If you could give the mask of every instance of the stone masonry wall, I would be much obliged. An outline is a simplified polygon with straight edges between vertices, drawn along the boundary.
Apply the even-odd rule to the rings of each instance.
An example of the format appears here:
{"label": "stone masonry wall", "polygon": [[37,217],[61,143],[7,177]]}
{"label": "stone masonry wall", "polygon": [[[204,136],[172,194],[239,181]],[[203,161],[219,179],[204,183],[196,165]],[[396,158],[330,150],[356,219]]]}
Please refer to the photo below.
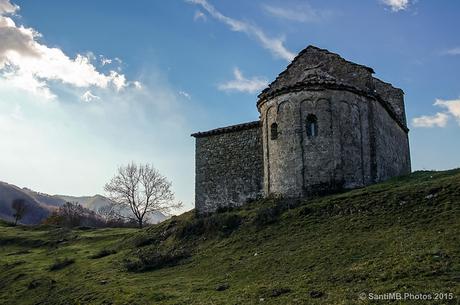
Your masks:
{"label": "stone masonry wall", "polygon": [[410,155],[408,137],[407,133],[391,118],[386,110],[378,102],[374,101],[373,104],[373,125],[375,136],[375,173],[374,182],[380,182],[393,177],[411,173]]}
{"label": "stone masonry wall", "polygon": [[197,212],[202,214],[212,212],[221,207],[237,206],[241,205],[250,200],[261,197],[262,193],[263,173],[263,165],[261,131],[261,126],[256,126],[248,129],[196,137],[196,162],[195,205]]}
{"label": "stone masonry wall", "polygon": [[[371,150],[370,145],[368,105],[372,100],[347,91],[333,90],[317,90],[291,93],[278,96],[261,106],[261,110],[263,126],[264,156],[264,195],[279,194],[290,197],[307,196],[312,193],[323,192],[337,188],[351,188],[363,186],[372,183],[371,167]],[[306,129],[306,120],[309,115],[314,115],[317,119],[317,126],[318,135],[314,137],[308,137]],[[270,125],[277,122],[279,135],[274,141],[270,136]]]}

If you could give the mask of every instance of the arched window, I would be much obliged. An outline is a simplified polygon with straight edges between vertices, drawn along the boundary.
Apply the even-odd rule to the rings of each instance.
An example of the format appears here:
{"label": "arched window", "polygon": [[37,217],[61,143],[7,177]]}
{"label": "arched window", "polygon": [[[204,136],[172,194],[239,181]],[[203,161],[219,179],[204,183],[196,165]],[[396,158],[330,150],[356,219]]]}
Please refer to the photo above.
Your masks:
{"label": "arched window", "polygon": [[276,140],[278,137],[278,127],[277,123],[272,123],[270,127],[270,136],[271,140]]}
{"label": "arched window", "polygon": [[318,127],[317,118],[315,115],[311,114],[310,114],[307,116],[306,125],[307,136],[311,138],[312,137],[316,137],[318,134]]}

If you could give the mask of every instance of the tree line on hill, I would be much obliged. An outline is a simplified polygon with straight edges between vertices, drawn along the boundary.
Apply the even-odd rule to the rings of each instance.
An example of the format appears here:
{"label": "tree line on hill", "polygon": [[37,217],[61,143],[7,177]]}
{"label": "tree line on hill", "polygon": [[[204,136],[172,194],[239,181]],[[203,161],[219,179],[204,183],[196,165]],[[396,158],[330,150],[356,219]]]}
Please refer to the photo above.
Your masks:
{"label": "tree line on hill", "polygon": [[[96,212],[83,207],[83,206],[76,202],[67,202],[61,206],[51,213],[52,214],[41,223],[45,225],[52,225],[64,227],[125,227],[136,227],[139,225],[136,221],[123,217],[118,217],[113,213],[108,213],[109,207],[105,207],[101,208]],[[12,201],[11,206],[14,211],[13,215],[14,219],[13,225],[17,225],[20,220],[30,211],[27,208],[26,201],[22,198],[17,198]]]}

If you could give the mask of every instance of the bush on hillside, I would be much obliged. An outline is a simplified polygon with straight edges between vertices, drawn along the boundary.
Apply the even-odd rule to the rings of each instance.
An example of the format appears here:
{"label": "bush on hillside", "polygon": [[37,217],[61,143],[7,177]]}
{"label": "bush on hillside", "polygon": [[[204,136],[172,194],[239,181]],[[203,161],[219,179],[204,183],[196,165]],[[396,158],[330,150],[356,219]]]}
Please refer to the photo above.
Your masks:
{"label": "bush on hillside", "polygon": [[258,210],[255,217],[253,221],[256,226],[261,227],[268,224],[271,224],[277,221],[282,212],[282,208],[281,210],[277,205],[270,207],[264,207]]}
{"label": "bush on hillside", "polygon": [[50,271],[55,271],[60,270],[66,267],[75,263],[75,259],[64,258],[63,260],[59,259],[56,260],[49,268]]}
{"label": "bush on hillside", "polygon": [[178,264],[184,259],[190,257],[190,252],[186,249],[174,249],[163,251],[157,248],[150,248],[146,249],[143,249],[137,252],[137,258],[133,260],[134,259],[126,259],[122,262],[127,271],[134,272],[141,272],[158,269],[166,267],[170,267]]}
{"label": "bush on hillside", "polygon": [[296,208],[301,204],[301,200],[276,198],[273,204],[269,206],[263,207],[258,210],[254,219],[253,222],[256,226],[260,227],[269,224],[275,223],[284,212],[290,209]]}
{"label": "bush on hillside", "polygon": [[91,259],[97,259],[105,257],[110,255],[118,253],[114,250],[108,249],[103,249],[93,255],[90,256]]}
{"label": "bush on hillside", "polygon": [[183,238],[194,236],[208,235],[218,233],[224,236],[228,236],[235,230],[239,227],[242,222],[242,217],[236,214],[227,214],[225,213],[221,214],[219,213],[204,217],[197,217],[187,222],[183,223],[180,227],[177,232],[178,237]]}

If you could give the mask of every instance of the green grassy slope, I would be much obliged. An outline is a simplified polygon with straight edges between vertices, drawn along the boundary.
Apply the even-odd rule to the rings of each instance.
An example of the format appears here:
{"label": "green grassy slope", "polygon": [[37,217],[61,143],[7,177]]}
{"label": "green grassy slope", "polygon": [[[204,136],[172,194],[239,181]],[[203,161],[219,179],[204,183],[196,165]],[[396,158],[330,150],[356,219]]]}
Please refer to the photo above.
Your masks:
{"label": "green grassy slope", "polygon": [[[358,300],[359,293],[388,293],[392,292],[429,293],[454,293],[454,300],[402,301],[393,304],[457,304],[460,299],[460,170],[443,172],[420,172],[370,187],[301,202],[290,202],[272,199],[255,202],[241,209],[221,212],[209,217],[198,219],[190,212],[143,230],[129,229],[68,230],[45,227],[12,227],[0,223],[0,304],[386,304],[386,301]],[[52,272],[49,267],[67,258],[75,261]]]}

